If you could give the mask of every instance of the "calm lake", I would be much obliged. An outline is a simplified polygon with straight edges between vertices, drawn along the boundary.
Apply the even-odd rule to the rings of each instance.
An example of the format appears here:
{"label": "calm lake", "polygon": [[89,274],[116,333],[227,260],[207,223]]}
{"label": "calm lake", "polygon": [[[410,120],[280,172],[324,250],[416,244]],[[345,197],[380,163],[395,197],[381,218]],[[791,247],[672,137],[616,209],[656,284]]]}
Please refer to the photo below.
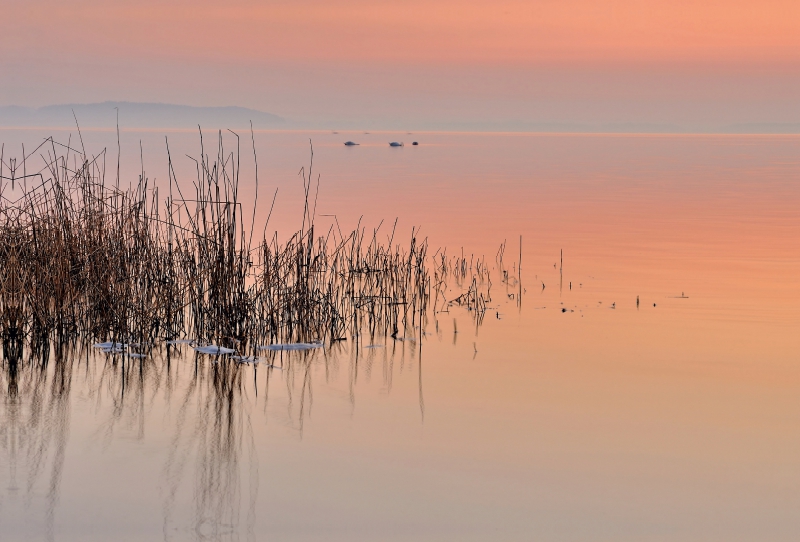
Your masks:
{"label": "calm lake", "polygon": [[[5,363],[0,378],[0,540],[127,541],[151,540],[410,541],[796,541],[800,526],[800,136],[582,135],[256,131],[259,185],[256,204],[251,134],[239,133],[244,206],[256,206],[255,231],[263,231],[276,187],[278,192],[266,232],[284,238],[298,228],[303,204],[300,167],[308,168],[313,143],[313,180],[319,179],[317,227],[363,228],[388,238],[397,217],[397,238],[406,243],[415,227],[435,251],[480,256],[493,266],[502,242],[506,267],[520,268],[521,286],[504,283],[494,268],[491,307],[480,324],[463,308],[437,314],[424,335],[356,347],[353,339],[315,350],[282,353],[277,368],[247,365],[221,384],[218,366],[186,346],[168,363],[159,353],[127,369],[89,346],[50,364],[46,371],[22,370],[12,391]],[[135,183],[141,169],[161,187],[168,177],[167,140],[178,182],[191,188],[201,144],[196,132],[121,132],[121,184]],[[77,131],[0,130],[5,159],[30,152],[47,136],[79,146]],[[106,149],[106,179],[117,176],[117,142],[114,130],[82,133],[88,154]],[[217,133],[204,132],[205,152],[216,153]],[[226,149],[235,150],[235,137],[224,134]]]}

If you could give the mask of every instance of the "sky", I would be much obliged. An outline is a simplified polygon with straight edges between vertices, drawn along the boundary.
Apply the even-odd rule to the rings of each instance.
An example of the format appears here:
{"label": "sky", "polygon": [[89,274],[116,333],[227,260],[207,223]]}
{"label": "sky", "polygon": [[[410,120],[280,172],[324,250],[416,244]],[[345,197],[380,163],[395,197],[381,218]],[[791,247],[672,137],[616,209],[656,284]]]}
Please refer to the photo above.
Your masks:
{"label": "sky", "polygon": [[518,1],[450,0],[368,0],[216,1],[198,0],[36,1],[2,0],[4,15],[0,21],[0,105],[34,106],[114,100],[176,103],[200,106],[243,106],[326,127],[513,129],[560,127],[668,126],[697,129],[752,123],[800,123],[800,2],[783,0],[541,0]]}

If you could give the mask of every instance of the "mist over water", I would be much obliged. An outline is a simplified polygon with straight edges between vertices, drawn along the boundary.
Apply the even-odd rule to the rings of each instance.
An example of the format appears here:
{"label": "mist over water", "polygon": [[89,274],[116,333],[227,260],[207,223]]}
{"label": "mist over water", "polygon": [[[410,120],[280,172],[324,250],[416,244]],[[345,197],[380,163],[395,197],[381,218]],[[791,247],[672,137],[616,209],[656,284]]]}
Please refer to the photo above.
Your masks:
{"label": "mist over water", "polygon": [[[462,307],[431,315],[424,335],[350,339],[316,350],[267,352],[273,368],[213,360],[184,345],[169,353],[162,344],[145,360],[123,360],[80,344],[51,350],[46,362],[12,369],[5,359],[0,380],[0,536],[4,540],[444,540],[794,540],[799,529],[800,421],[797,325],[800,321],[800,136],[568,135],[270,131],[254,133],[260,185],[254,231],[263,231],[274,193],[279,189],[266,234],[290,235],[303,215],[300,167],[308,168],[313,143],[313,172],[320,175],[317,215],[319,229],[365,227],[387,237],[397,217],[397,238],[410,239],[412,226],[449,255],[484,256],[492,268],[492,300],[481,325]],[[167,180],[167,142],[179,184],[191,188],[200,144],[197,132],[121,132],[120,183],[134,182],[142,170],[158,184]],[[78,133],[0,130],[5,156],[20,156],[49,135],[76,143]],[[85,130],[81,137],[89,155],[106,148],[106,178],[112,182],[117,172],[116,133]],[[255,200],[248,134],[240,134],[244,206]],[[204,132],[205,152],[216,153],[217,132]],[[497,253],[504,242],[503,260],[513,279],[504,282]],[[226,148],[236,144],[234,134],[225,132]]]}

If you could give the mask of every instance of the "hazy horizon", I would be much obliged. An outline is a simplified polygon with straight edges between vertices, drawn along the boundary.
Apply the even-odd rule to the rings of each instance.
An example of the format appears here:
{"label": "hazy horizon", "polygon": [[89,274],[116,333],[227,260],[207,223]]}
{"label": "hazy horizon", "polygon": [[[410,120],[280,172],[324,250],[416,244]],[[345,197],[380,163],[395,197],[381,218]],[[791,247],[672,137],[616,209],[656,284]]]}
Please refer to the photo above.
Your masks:
{"label": "hazy horizon", "polygon": [[333,130],[358,132],[365,129],[392,132],[411,130],[418,132],[464,132],[577,133],[710,134],[800,134],[800,122],[758,122],[702,125],[685,123],[619,122],[580,122],[476,121],[472,120],[415,122],[345,120],[341,121],[301,120],[281,117],[270,112],[238,106],[189,106],[185,104],[104,101],[95,103],[51,104],[39,107],[0,105],[0,125],[11,128],[73,129],[77,123],[83,129],[108,129],[116,127],[118,121],[120,130],[137,129],[193,129],[199,125],[210,128],[237,128],[253,126],[257,130],[283,129],[290,130]]}
{"label": "hazy horizon", "polygon": [[675,127],[680,131],[724,131],[724,127],[742,125],[800,125],[800,55],[800,6],[787,1],[681,2],[622,0],[604,3],[575,0],[568,2],[412,2],[401,5],[385,2],[236,2],[223,7],[211,2],[173,2],[167,5],[146,0],[117,2],[111,7],[93,0],[63,4],[46,0],[33,5],[14,0],[8,16],[0,25],[0,67],[10,75],[0,82],[0,104],[34,107],[56,104],[114,101],[170,103],[204,107],[237,106],[267,112],[311,128],[536,130],[542,127],[576,126],[595,131],[606,125]]}

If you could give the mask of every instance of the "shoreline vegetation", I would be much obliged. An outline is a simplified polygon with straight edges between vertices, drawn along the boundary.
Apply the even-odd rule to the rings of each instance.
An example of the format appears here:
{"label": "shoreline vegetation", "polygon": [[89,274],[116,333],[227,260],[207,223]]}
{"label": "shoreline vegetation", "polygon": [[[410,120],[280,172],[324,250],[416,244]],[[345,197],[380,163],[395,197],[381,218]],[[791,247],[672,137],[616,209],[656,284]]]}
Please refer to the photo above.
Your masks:
{"label": "shoreline vegetation", "polygon": [[[425,420],[421,345],[434,329],[440,336],[452,318],[454,344],[459,331],[455,317],[466,314],[479,327],[490,305],[520,294],[518,261],[504,268],[505,242],[501,245],[491,269],[483,258],[431,249],[415,230],[401,240],[395,221],[391,228],[340,230],[337,221],[324,231],[315,220],[319,177],[313,174],[313,147],[309,167],[301,170],[304,206],[298,229],[283,242],[267,229],[277,193],[259,208],[258,163],[253,142],[254,178],[240,178],[240,147],[226,151],[221,132],[209,159],[201,134],[196,179],[178,182],[169,157],[169,180],[158,187],[142,171],[128,189],[104,150],[91,156],[79,145],[61,144],[51,137],[16,161],[0,146],[0,335],[3,349],[0,376],[0,451],[14,472],[26,473],[26,499],[45,483],[44,528],[53,533],[69,440],[74,397],[85,395],[99,413],[105,435],[129,426],[144,428],[155,401],[175,409],[163,466],[162,522],[166,528],[194,521],[195,528],[223,525],[228,532],[246,527],[238,506],[242,501],[255,510],[258,456],[249,411],[251,398],[262,395],[265,413],[271,382],[282,381],[290,425],[301,435],[313,404],[312,375],[316,364],[348,367],[349,402],[354,406],[360,366],[369,383],[370,366],[382,357],[390,388],[393,371],[411,371],[405,360],[416,362],[420,420]],[[190,521],[182,516],[183,492],[192,492]],[[499,273],[501,290],[492,301],[492,273]],[[240,195],[244,185],[256,188],[255,202]],[[256,216],[265,210],[266,224],[255,232]],[[190,371],[170,360],[192,359]],[[265,370],[242,368],[262,360]],[[246,528],[252,529],[252,515],[247,515]]]}
{"label": "shoreline vegetation", "polygon": [[[212,354],[236,354],[244,360],[281,345],[304,344],[310,347],[363,337],[423,337],[430,318],[456,304],[469,309],[478,326],[491,300],[491,276],[484,258],[448,257],[443,249],[430,255],[427,239],[418,238],[415,229],[406,243],[399,242],[395,222],[390,233],[358,226],[352,232],[343,232],[336,226],[320,233],[315,222],[319,178],[313,178],[313,147],[309,167],[300,171],[305,199],[300,228],[284,242],[266,234],[270,215],[261,235],[253,230],[258,209],[258,165],[254,140],[253,151],[256,196],[252,208],[240,201],[240,139],[236,133],[236,150],[225,150],[221,131],[209,158],[201,134],[197,173],[192,193],[185,193],[187,185],[178,183],[169,157],[169,187],[154,186],[142,170],[135,185],[121,187],[118,158],[114,181],[106,180],[106,150],[91,156],[83,149],[48,138],[19,161],[0,152],[0,322],[4,360],[14,363],[23,359],[23,352],[46,363],[51,346],[93,342],[107,354],[145,358],[153,348],[190,342]],[[498,263],[504,278],[508,273],[502,268],[502,246]],[[31,158],[43,160],[38,169]]]}

